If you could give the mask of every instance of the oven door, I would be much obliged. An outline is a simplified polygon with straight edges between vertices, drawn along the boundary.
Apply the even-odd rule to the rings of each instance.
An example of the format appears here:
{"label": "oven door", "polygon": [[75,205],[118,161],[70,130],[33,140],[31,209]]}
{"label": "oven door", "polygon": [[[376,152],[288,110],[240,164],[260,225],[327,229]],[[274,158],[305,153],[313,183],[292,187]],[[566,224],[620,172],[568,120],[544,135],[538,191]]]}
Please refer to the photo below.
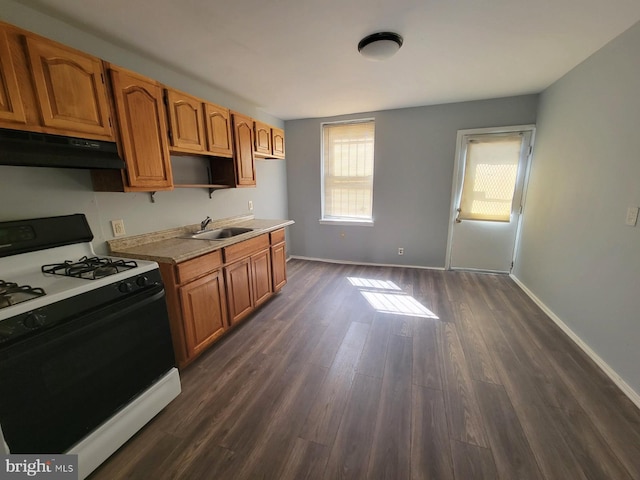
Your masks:
{"label": "oven door", "polygon": [[51,329],[0,350],[0,422],[6,443],[12,453],[63,453],[145,390],[174,366],[174,359],[163,287],[157,285],[130,295],[117,301],[78,315]]}

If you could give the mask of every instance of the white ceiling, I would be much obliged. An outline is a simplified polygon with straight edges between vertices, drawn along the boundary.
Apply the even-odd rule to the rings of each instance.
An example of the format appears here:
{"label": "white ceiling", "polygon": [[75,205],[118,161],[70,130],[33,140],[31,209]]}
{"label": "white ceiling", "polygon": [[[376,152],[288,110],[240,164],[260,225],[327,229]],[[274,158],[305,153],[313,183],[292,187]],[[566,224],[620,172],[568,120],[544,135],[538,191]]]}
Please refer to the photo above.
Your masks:
{"label": "white ceiling", "polygon": [[[491,98],[540,92],[602,46],[640,20],[640,0],[630,0],[222,0],[22,0],[25,4],[75,24],[107,39],[168,64],[182,72],[247,99],[278,118],[293,119]],[[357,42],[369,33],[391,30],[404,36],[404,45],[396,56],[384,62],[369,62],[357,53]]]}

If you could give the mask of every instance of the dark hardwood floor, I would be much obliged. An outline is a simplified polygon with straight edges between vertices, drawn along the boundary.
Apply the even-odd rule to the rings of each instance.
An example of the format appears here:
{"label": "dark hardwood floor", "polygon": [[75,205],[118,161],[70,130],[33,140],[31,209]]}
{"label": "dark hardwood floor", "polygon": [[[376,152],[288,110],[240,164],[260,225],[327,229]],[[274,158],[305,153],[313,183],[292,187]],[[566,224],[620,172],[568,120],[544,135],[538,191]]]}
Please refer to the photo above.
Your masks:
{"label": "dark hardwood floor", "polygon": [[94,473],[92,479],[385,479],[457,479],[640,480],[640,411],[616,387],[507,276],[399,268],[367,267],[292,260],[288,264],[289,281],[282,292],[181,374],[183,393]]}

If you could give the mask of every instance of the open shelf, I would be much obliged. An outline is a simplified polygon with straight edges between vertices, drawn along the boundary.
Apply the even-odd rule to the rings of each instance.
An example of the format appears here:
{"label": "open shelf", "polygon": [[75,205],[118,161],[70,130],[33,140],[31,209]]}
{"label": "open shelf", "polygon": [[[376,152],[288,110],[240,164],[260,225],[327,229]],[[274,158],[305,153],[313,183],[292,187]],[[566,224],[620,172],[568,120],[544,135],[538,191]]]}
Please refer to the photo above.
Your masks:
{"label": "open shelf", "polygon": [[234,166],[233,159],[220,157],[211,157],[185,156],[181,155],[179,156],[172,156],[172,164],[174,183],[174,188],[201,188],[208,189],[210,198],[214,191],[222,189],[236,188]]}
{"label": "open shelf", "polygon": [[232,187],[228,185],[216,184],[174,184],[174,188],[207,188],[216,190],[219,189],[225,189],[232,188]]}

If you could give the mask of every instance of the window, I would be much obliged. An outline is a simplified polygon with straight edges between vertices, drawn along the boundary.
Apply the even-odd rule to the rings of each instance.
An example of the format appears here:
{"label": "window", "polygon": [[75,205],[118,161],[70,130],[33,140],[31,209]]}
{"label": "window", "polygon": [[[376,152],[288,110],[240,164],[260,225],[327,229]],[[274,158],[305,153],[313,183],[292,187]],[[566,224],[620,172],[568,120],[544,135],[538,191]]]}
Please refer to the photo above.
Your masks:
{"label": "window", "polygon": [[372,223],[374,156],[374,131],[375,123],[373,119],[322,124],[323,139],[322,162],[322,221],[336,222]]}

